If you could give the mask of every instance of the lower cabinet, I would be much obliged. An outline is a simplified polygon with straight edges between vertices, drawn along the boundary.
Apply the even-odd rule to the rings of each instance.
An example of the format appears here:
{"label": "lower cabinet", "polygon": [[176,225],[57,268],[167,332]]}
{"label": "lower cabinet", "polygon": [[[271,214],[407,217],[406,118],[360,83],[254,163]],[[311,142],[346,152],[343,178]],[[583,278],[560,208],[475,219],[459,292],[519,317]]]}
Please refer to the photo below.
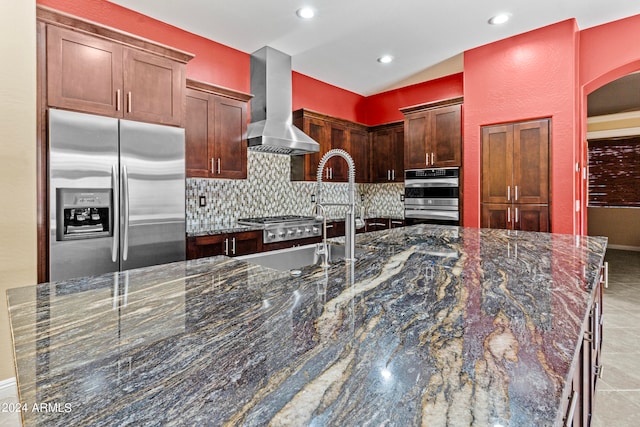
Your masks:
{"label": "lower cabinet", "polygon": [[519,204],[481,203],[481,226],[485,228],[491,228],[530,231],[549,232],[550,228],[549,213],[549,205]]}
{"label": "lower cabinet", "polygon": [[189,237],[187,240],[187,259],[193,259],[218,255],[235,256],[243,255],[260,252],[262,251],[262,231],[247,231],[237,233],[219,234],[207,236]]}
{"label": "lower cabinet", "polygon": [[384,230],[390,228],[390,220],[383,218],[370,218],[365,220],[365,226],[364,231],[367,232],[373,231]]}
{"label": "lower cabinet", "polygon": [[[244,255],[317,243],[322,241],[322,237],[314,237],[264,244],[262,230],[255,230],[232,233],[225,233],[187,238],[187,259],[193,259],[221,255],[234,257]],[[405,226],[403,220],[383,218],[365,219],[365,227],[355,230],[358,233]],[[345,236],[345,221],[327,221],[327,238]]]}
{"label": "lower cabinet", "polygon": [[346,235],[345,234],[345,222],[343,221],[328,221],[327,224],[327,238],[337,237]]}
{"label": "lower cabinet", "polygon": [[602,302],[604,275],[603,270],[590,310],[590,314],[584,329],[585,333],[582,344],[574,362],[574,371],[572,377],[572,381],[565,394],[565,405],[563,409],[564,416],[563,420],[563,426],[580,427],[591,425],[593,412],[595,404],[595,392],[597,383],[602,375],[601,353],[602,341]]}

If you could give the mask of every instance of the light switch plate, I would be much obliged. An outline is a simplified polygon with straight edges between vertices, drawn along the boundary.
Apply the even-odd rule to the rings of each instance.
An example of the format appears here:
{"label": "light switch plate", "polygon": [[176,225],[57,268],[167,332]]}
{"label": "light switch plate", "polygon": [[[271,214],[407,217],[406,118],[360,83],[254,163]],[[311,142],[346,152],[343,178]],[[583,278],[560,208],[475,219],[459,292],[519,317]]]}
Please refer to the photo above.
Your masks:
{"label": "light switch plate", "polygon": [[201,207],[205,207],[207,203],[206,200],[206,196],[199,196],[199,206]]}

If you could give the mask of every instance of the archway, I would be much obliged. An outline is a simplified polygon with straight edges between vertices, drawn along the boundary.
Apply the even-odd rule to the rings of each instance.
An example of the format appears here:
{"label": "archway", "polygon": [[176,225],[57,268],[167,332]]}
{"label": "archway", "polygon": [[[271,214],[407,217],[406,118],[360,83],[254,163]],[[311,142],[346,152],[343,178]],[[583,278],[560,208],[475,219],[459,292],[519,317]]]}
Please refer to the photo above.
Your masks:
{"label": "archway", "polygon": [[608,236],[610,248],[640,250],[640,204],[635,201],[640,198],[632,190],[635,184],[640,166],[637,159],[640,148],[640,72],[640,61],[635,61],[607,72],[584,87],[583,130],[582,148],[583,164],[589,166],[580,186],[584,209],[582,220],[583,234]]}

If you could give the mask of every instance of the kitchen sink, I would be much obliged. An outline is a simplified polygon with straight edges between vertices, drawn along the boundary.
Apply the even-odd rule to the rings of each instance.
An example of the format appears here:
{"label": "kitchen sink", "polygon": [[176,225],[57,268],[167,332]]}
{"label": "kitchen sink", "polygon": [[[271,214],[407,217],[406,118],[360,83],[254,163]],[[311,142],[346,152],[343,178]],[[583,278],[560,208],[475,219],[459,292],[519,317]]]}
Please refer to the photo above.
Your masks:
{"label": "kitchen sink", "polygon": [[[309,265],[318,265],[322,262],[322,258],[316,254],[316,244],[307,245],[241,256],[234,258],[241,260],[282,271],[296,270]],[[327,244],[328,252],[328,260],[330,264],[340,259],[344,259],[345,253],[345,246],[338,244]]]}

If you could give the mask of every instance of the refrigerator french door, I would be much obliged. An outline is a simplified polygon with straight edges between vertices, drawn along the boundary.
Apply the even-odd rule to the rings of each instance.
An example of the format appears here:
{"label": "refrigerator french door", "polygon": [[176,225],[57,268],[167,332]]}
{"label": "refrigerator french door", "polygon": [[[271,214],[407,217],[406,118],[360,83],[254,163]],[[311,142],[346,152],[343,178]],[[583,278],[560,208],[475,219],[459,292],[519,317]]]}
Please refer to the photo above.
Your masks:
{"label": "refrigerator french door", "polygon": [[100,274],[171,262],[185,259],[185,158],[184,129],[53,109],[49,109],[49,212],[50,222],[49,279],[53,281]]}

